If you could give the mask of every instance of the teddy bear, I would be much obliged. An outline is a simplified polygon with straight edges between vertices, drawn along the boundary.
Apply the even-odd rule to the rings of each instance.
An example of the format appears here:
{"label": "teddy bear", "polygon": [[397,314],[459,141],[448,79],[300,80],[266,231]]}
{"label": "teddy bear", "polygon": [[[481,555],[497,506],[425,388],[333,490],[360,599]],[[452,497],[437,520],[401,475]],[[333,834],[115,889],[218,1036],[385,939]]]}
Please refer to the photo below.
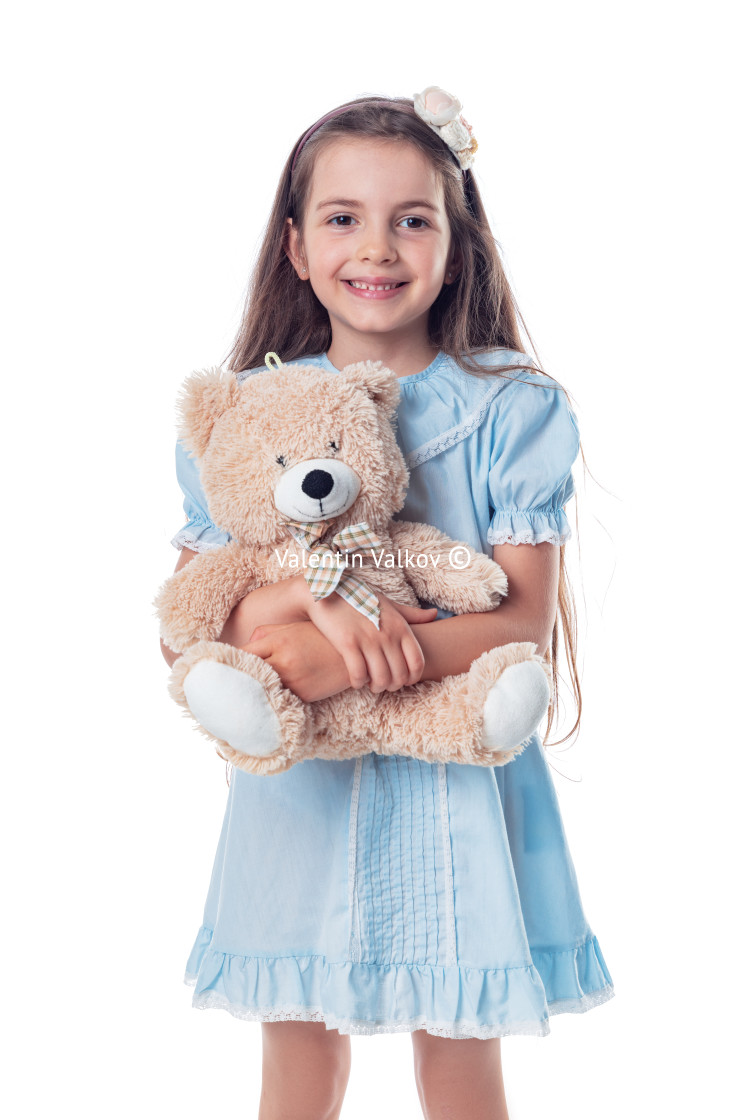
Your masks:
{"label": "teddy bear", "polygon": [[308,704],[286,688],[269,662],[217,640],[234,606],[252,590],[303,572],[316,598],[338,591],[378,626],[378,591],[398,603],[419,606],[419,600],[457,614],[495,610],[507,592],[506,574],[490,557],[450,538],[432,526],[393,519],[404,503],[409,473],[397,444],[394,423],[400,393],[396,374],[378,362],[360,362],[331,373],[313,365],[281,365],[239,380],[234,373],[216,368],[194,372],[186,382],[180,404],[180,439],[198,463],[211,518],[231,537],[226,545],[200,554],[165,582],[155,601],[163,642],[178,654],[169,683],[170,692],[233,767],[261,775],[281,772],[306,759],[344,759],[370,752],[404,755],[427,761],[499,766],[513,759],[540,721],[549,703],[549,668],[532,643],[514,643],[489,650],[473,662],[468,672],[376,694],[364,685]]}

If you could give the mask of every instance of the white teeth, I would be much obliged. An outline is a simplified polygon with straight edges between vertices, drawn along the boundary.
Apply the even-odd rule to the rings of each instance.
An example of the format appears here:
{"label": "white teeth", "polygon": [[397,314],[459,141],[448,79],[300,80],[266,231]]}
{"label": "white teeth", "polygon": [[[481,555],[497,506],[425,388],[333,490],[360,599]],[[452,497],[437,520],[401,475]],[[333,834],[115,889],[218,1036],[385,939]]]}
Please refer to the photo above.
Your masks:
{"label": "white teeth", "polygon": [[359,289],[375,291],[387,291],[399,286],[399,283],[395,283],[383,285],[372,285],[357,281],[353,280],[348,281],[352,286]]}

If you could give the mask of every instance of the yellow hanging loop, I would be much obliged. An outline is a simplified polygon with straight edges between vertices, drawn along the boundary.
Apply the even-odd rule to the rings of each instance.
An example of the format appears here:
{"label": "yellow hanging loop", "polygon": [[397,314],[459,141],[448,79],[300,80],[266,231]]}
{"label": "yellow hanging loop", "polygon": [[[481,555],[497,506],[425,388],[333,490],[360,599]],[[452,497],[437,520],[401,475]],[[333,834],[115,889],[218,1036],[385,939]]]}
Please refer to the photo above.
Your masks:
{"label": "yellow hanging loop", "polygon": [[278,355],[273,352],[268,352],[265,356],[265,363],[269,371],[278,370],[282,369],[282,363]]}

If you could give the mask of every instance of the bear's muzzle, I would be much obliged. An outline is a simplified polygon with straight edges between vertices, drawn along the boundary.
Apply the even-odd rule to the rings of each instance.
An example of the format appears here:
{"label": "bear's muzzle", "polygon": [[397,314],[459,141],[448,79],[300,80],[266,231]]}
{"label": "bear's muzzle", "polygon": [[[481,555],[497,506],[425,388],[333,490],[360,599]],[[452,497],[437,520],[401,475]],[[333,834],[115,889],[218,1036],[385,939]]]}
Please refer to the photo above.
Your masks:
{"label": "bear's muzzle", "polygon": [[283,514],[297,521],[316,521],[335,518],[350,508],[360,494],[361,482],[355,471],[345,463],[334,459],[309,459],[296,464],[284,472],[275,486],[274,495],[275,506]]}

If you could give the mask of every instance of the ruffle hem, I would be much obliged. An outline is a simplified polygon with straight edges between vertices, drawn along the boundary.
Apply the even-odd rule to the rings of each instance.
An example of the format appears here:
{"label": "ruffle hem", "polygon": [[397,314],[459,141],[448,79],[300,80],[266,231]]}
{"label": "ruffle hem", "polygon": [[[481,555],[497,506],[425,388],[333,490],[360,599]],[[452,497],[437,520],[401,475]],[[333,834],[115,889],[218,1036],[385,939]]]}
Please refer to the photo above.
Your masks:
{"label": "ruffle hem", "polygon": [[533,966],[504,969],[483,969],[455,966],[330,962],[318,954],[302,957],[248,957],[212,950],[212,930],[202,926],[188,962],[184,983],[196,987],[192,1005],[199,1009],[216,1008],[226,1010],[235,1018],[257,1021],[319,1021],[343,1034],[367,1035],[424,1029],[430,1034],[450,1038],[488,1038],[521,1035],[545,1036],[549,1031],[549,1016],[562,1013],[582,1013],[611,999],[615,991],[595,936],[565,951],[533,951]]}

